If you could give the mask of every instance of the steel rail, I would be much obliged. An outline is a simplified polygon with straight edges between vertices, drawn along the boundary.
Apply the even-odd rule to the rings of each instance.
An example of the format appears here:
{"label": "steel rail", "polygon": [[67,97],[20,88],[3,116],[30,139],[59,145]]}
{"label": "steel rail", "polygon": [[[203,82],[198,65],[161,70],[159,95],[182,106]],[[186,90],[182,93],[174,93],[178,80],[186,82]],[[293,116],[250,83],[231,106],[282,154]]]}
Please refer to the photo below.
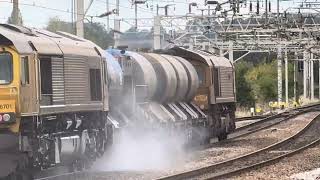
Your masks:
{"label": "steel rail", "polygon": [[238,122],[250,120],[264,119],[265,118],[270,116],[266,115],[256,115],[254,116],[250,116],[240,117],[236,118],[236,122]]}
{"label": "steel rail", "polygon": [[[281,141],[266,147],[250,153],[221,162],[205,167],[177,174],[159,178],[159,179],[163,180],[196,179],[217,179],[231,176],[245,171],[252,168],[256,168],[268,163],[270,163],[280,159],[296,153],[313,145],[320,142],[320,132],[316,130],[320,125],[320,114],[314,118],[301,130],[295,134]],[[297,147],[292,150],[293,146],[297,146]],[[266,158],[262,155],[267,155]],[[309,138],[307,140],[303,138]]]}
{"label": "steel rail", "polygon": [[[244,136],[275,125],[279,123],[297,116],[300,114],[306,113],[306,112],[310,111],[318,106],[320,106],[320,104],[314,104],[312,105],[306,106],[294,109],[277,114],[266,117],[258,121],[242,127],[235,130],[237,131],[234,132],[240,131],[238,133],[245,130],[248,132],[244,133],[241,133],[236,136],[229,138],[227,141],[235,138]],[[38,178],[35,180],[70,180],[87,177],[85,178],[88,179],[94,179],[94,175],[89,171],[79,171],[77,172],[73,172],[65,173],[57,175],[50,176]],[[279,121],[271,123],[268,121],[272,121],[276,118],[284,118]],[[269,122],[269,124],[264,126],[260,125],[267,122]],[[208,146],[205,147],[207,148],[211,147],[215,144],[211,144]],[[293,110],[295,112],[293,115],[289,115],[291,114]],[[255,128],[254,129],[255,126],[260,126]],[[250,129],[252,130],[247,130]]]}
{"label": "steel rail", "polygon": [[307,144],[306,145],[299,148],[290,152],[284,154],[271,159],[267,160],[254,164],[250,166],[245,167],[232,171],[228,172],[227,174],[223,174],[218,176],[207,178],[209,179],[213,179],[226,177],[235,176],[235,175],[243,173],[249,170],[255,169],[275,163],[279,161],[284,158],[292,156],[298,153],[302,152],[302,151],[320,144],[320,138],[319,138]]}
{"label": "steel rail", "polygon": [[76,171],[78,172],[73,172],[65,173],[57,175],[48,176],[46,177],[37,178],[34,180],[77,180],[84,179],[89,180],[94,179],[92,172],[88,171]]}
{"label": "steel rail", "polygon": [[286,111],[282,112],[278,114],[275,114],[273,113],[269,115],[260,115],[248,116],[240,117],[236,118],[236,122],[250,120],[254,120],[259,119],[263,120],[267,118],[271,118],[284,113],[289,113],[291,111],[297,110],[301,110],[306,108],[310,108],[320,105],[319,103],[314,103],[316,104],[311,104],[303,106],[296,108],[289,109]]}
{"label": "steel rail", "polygon": [[231,133],[226,141],[245,136],[274,126],[278,124],[286,121],[296,117],[299,115],[315,110],[319,107],[320,107],[320,104],[316,103],[318,104],[314,104],[301,107],[282,112],[282,113],[277,114],[269,116],[260,120],[241,127],[240,128],[236,128],[234,132]]}

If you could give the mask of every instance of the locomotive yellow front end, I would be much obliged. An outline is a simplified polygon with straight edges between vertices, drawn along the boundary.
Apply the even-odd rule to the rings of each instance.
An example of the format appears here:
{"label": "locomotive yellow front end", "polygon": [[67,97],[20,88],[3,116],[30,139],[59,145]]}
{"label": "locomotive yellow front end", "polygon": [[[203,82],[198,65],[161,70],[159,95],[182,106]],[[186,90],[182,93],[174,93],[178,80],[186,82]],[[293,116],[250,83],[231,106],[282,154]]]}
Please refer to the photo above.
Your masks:
{"label": "locomotive yellow front end", "polygon": [[0,179],[9,175],[13,172],[16,168],[20,158],[19,149],[19,137],[20,115],[19,95],[20,89],[20,67],[19,56],[17,52],[13,46],[4,46],[0,45]]}
{"label": "locomotive yellow front end", "polygon": [[19,57],[16,51],[11,47],[6,47],[0,46],[0,129],[4,130],[8,130],[16,134],[19,130],[19,104],[20,74],[20,62],[18,61]]}

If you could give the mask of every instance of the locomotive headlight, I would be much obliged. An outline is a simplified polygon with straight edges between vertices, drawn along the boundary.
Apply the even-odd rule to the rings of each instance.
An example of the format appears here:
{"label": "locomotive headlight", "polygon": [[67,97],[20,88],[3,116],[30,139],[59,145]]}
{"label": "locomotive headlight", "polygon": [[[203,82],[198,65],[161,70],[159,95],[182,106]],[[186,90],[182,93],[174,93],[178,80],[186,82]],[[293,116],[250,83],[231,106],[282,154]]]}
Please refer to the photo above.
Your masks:
{"label": "locomotive headlight", "polygon": [[9,114],[4,114],[2,117],[3,121],[8,122],[10,119],[11,118]]}
{"label": "locomotive headlight", "polygon": [[208,96],[205,94],[200,94],[196,96],[195,97],[193,101],[198,105],[198,107],[202,110],[204,110],[208,108]]}

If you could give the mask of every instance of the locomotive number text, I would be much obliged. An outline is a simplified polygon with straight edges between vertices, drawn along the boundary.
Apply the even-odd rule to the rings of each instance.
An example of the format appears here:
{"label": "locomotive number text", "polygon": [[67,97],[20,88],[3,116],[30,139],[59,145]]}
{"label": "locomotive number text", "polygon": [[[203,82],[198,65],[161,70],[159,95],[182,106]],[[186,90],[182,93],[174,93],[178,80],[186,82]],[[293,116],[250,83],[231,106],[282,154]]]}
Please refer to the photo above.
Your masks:
{"label": "locomotive number text", "polygon": [[7,110],[12,109],[12,105],[10,104],[0,104],[0,110]]}

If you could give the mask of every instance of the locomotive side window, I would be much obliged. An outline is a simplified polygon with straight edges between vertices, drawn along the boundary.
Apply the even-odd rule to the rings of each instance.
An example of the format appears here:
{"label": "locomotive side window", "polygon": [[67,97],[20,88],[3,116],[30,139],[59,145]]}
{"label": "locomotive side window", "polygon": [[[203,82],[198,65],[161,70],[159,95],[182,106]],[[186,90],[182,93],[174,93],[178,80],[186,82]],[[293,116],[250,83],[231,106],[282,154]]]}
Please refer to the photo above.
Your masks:
{"label": "locomotive side window", "polygon": [[40,66],[41,84],[41,100],[43,105],[52,105],[52,91],[53,93],[52,86],[52,65],[51,58],[40,58]]}
{"label": "locomotive side window", "polygon": [[91,100],[94,101],[98,101],[102,100],[101,85],[101,73],[100,69],[90,69],[90,84]]}
{"label": "locomotive side window", "polygon": [[109,80],[109,76],[108,71],[109,73],[108,69],[108,65],[106,61],[104,63],[105,69],[104,67],[105,71],[105,84],[108,85],[109,88],[111,81]]}
{"label": "locomotive side window", "polygon": [[204,86],[205,84],[205,69],[203,67],[196,65],[194,65],[195,68],[197,72],[199,79],[199,84],[200,86]]}
{"label": "locomotive side window", "polygon": [[0,85],[6,84],[10,84],[12,82],[13,78],[13,62],[12,57],[10,53],[4,52],[5,53],[0,53]]}
{"label": "locomotive side window", "polygon": [[218,68],[214,68],[214,74],[213,72],[214,76],[214,82],[215,96],[217,97],[221,96],[220,85],[220,79],[219,70]]}
{"label": "locomotive side window", "polygon": [[21,59],[21,83],[22,85],[26,85],[30,83],[29,76],[29,61],[27,56],[23,57]]}

